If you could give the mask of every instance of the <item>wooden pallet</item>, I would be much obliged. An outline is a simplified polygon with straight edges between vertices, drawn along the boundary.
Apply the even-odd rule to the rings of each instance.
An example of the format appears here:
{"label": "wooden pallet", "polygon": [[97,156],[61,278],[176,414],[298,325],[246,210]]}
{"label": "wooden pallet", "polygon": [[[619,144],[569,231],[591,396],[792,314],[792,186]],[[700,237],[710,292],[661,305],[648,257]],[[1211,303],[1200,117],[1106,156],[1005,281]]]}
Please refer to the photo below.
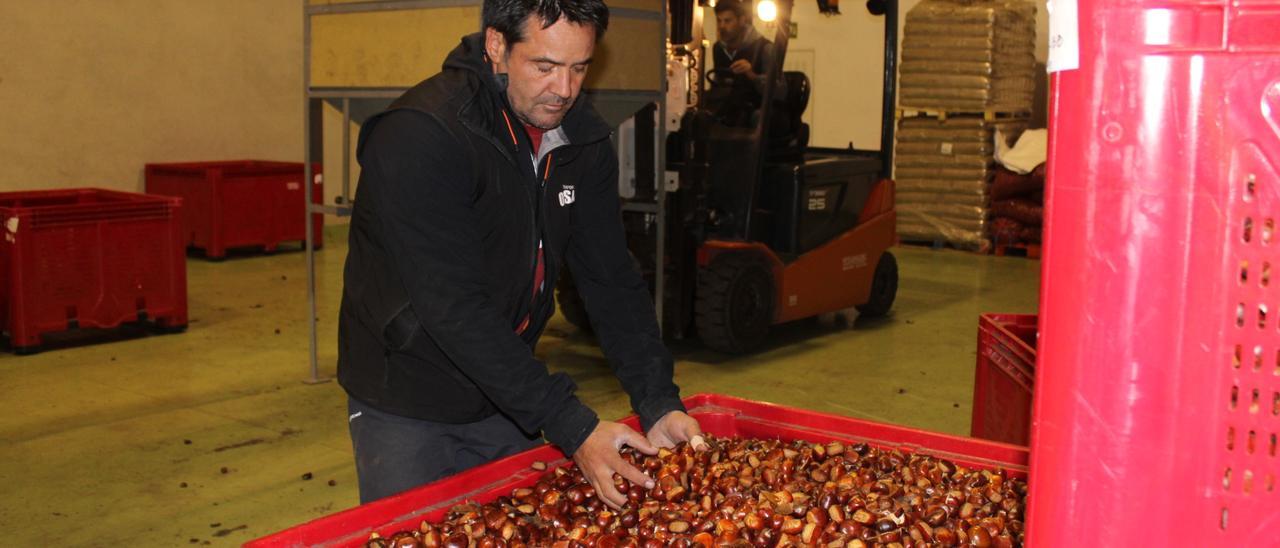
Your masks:
{"label": "wooden pallet", "polygon": [[991,109],[978,111],[926,109],[898,108],[895,113],[895,119],[900,120],[904,118],[919,117],[927,117],[936,118],[943,122],[950,116],[969,115],[981,115],[986,122],[1022,120],[1030,118],[1030,111],[1009,112]]}
{"label": "wooden pallet", "polygon": [[993,248],[995,256],[1016,256],[1025,257],[1031,259],[1039,259],[1041,254],[1041,244],[1030,244],[996,243]]}

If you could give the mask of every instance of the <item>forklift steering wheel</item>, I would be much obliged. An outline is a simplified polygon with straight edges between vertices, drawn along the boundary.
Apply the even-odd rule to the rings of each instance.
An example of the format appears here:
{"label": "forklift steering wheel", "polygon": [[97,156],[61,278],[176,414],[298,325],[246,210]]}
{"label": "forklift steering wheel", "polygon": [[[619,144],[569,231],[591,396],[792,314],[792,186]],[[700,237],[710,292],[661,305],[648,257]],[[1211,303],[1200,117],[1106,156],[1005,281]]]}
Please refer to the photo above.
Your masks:
{"label": "forklift steering wheel", "polygon": [[714,68],[707,71],[705,76],[706,80],[714,84],[720,84],[727,83],[722,79],[732,79],[734,75],[731,69],[723,68]]}

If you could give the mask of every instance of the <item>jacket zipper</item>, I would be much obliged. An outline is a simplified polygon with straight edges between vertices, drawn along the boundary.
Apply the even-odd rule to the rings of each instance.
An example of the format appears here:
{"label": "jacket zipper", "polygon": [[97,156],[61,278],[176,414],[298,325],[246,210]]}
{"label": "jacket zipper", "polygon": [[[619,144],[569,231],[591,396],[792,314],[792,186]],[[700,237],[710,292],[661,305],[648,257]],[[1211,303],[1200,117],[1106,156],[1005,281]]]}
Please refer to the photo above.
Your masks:
{"label": "jacket zipper", "polygon": [[[548,257],[542,235],[538,229],[539,224],[545,228],[545,192],[553,154],[548,153],[542,162],[545,166],[543,175],[539,180],[537,203],[534,218],[534,236],[533,267],[531,273],[531,278],[533,282],[528,320],[529,324],[526,328],[532,327],[535,313],[539,312],[538,303],[544,299],[543,290],[548,282],[546,277]],[[537,278],[538,258],[539,253],[542,254],[543,277],[540,286]]]}
{"label": "jacket zipper", "polygon": [[[536,282],[537,256],[539,244],[538,223],[541,206],[541,191],[540,189],[538,203],[530,203],[532,214],[530,218],[531,229],[530,234],[531,245],[530,266],[530,274],[531,286]],[[518,154],[518,143],[513,125],[504,109],[502,114]],[[533,177],[538,180],[537,172],[540,165],[534,165]],[[531,295],[537,295],[538,287],[532,287]],[[523,193],[528,200],[532,201],[527,190]],[[532,322],[532,302],[528,321]],[[545,180],[538,181],[540,188],[545,185]]]}
{"label": "jacket zipper", "polygon": [[[545,200],[545,189],[551,165],[553,154],[549,153],[543,159],[542,163],[534,165],[533,175],[538,184],[537,198],[536,203],[530,203],[533,210],[530,219],[531,230],[530,235],[531,250],[529,271],[531,280],[530,303],[527,316],[517,328],[517,333],[522,334],[532,325],[538,302],[543,295],[537,279],[538,257],[541,247],[541,235],[538,227],[543,218],[543,204]],[[514,128],[506,111],[502,110],[502,114],[517,152],[519,147]],[[546,254],[543,250],[544,277],[540,285],[546,286]],[[545,165],[543,176],[538,178],[537,171]],[[526,199],[532,201],[527,189],[524,193]]]}

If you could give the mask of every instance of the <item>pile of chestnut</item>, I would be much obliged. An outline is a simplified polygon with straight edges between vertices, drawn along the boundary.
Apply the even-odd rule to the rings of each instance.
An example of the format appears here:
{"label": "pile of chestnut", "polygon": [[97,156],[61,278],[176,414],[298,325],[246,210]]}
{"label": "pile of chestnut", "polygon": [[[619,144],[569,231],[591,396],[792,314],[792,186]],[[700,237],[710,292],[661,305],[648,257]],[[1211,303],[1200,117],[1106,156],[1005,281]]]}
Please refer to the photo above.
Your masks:
{"label": "pile of chestnut", "polygon": [[942,459],[856,444],[724,438],[710,440],[708,450],[695,451],[685,443],[652,457],[624,448],[623,457],[647,473],[657,484],[648,490],[615,476],[615,485],[628,496],[628,502],[620,511],[606,507],[575,466],[556,468],[532,484],[486,504],[467,503],[452,508],[441,523],[422,523],[417,531],[400,531],[386,538],[374,534],[365,546],[447,548],[598,547],[653,548],[814,546],[831,547],[921,547],[944,546],[1010,547],[1023,545],[1024,481],[1008,477],[1003,470],[971,470]]}

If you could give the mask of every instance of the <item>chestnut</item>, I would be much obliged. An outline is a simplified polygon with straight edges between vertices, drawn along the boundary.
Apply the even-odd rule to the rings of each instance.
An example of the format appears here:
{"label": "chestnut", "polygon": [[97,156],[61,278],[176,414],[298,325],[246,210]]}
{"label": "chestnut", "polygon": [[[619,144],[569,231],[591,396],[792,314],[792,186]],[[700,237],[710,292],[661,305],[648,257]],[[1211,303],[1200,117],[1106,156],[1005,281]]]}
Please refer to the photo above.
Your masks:
{"label": "chestnut", "polygon": [[797,518],[787,517],[784,520],[780,528],[779,528],[782,533],[789,535],[793,535],[799,533],[803,530],[803,522]]}
{"label": "chestnut", "polygon": [[851,518],[853,521],[863,525],[873,524],[874,518],[870,513],[863,509],[859,509],[853,513]]}
{"label": "chestnut", "polygon": [[714,545],[714,538],[709,532],[700,532],[692,537],[691,541],[693,545],[700,546],[707,548],[712,548]]}
{"label": "chestnut", "polygon": [[470,540],[465,533],[458,532],[449,536],[445,541],[443,545],[444,548],[469,548]]}
{"label": "chestnut", "polygon": [[992,546],[995,548],[1011,548],[1015,545],[1012,536],[1008,533],[1001,533],[992,539]]}
{"label": "chestnut", "polygon": [[989,548],[992,544],[991,536],[987,530],[979,526],[973,526],[967,530],[968,542],[968,546],[982,548]]}
{"label": "chestnut", "polygon": [[386,547],[395,548],[417,548],[421,546],[419,539],[409,532],[405,532],[401,531],[391,536],[387,541]]}
{"label": "chestnut", "polygon": [[950,529],[943,527],[939,527],[934,530],[934,538],[936,541],[944,546],[954,546],[957,542],[957,535]]}
{"label": "chestnut", "polygon": [[845,518],[844,513],[840,506],[836,505],[828,505],[827,510],[828,516],[832,522],[838,523],[844,521]]}
{"label": "chestnut", "polygon": [[804,525],[801,534],[801,539],[804,543],[809,545],[816,544],[820,538],[821,532],[820,528],[818,528],[816,523],[811,522]]}

